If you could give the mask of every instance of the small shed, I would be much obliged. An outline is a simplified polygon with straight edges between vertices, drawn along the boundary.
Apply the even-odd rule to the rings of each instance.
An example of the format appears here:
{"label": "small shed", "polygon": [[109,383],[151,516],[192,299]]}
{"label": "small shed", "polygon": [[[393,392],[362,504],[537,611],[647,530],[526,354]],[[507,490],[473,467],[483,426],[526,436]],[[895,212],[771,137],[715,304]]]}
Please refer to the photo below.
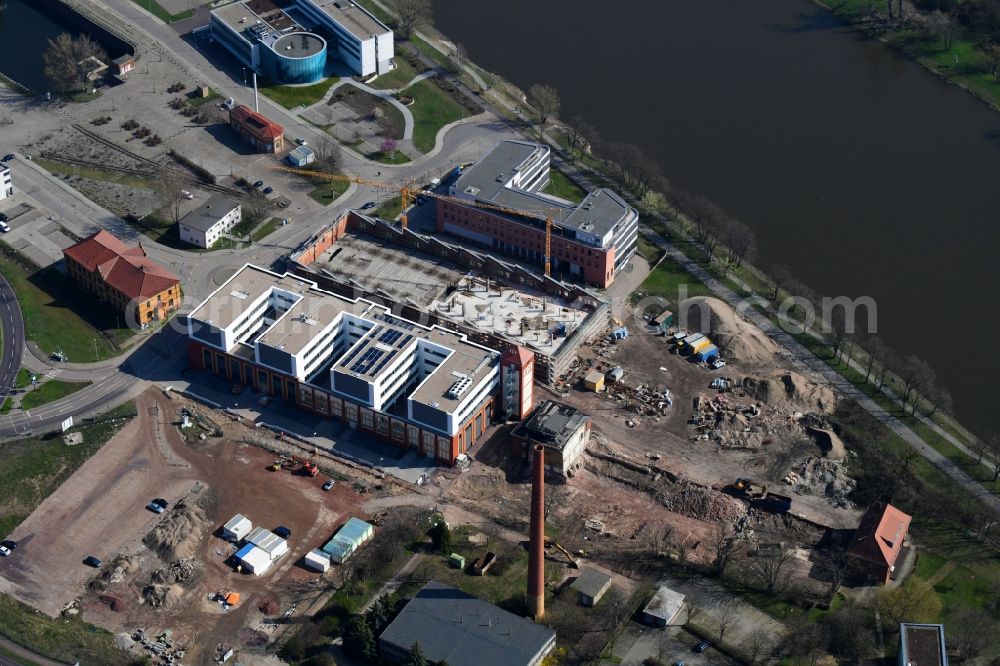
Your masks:
{"label": "small shed", "polygon": [[449,557],[449,565],[453,568],[461,570],[465,570],[465,557],[455,553],[451,553]]}
{"label": "small shed", "polygon": [[287,541],[278,536],[269,530],[261,527],[257,527],[246,536],[246,542],[255,546],[263,550],[274,561],[289,551]]}
{"label": "small shed", "polygon": [[252,544],[248,543],[236,553],[235,557],[246,571],[255,575],[260,576],[270,568],[273,562],[270,556],[263,550]]}
{"label": "small shed", "polygon": [[337,533],[338,535],[353,541],[359,546],[372,537],[374,533],[374,528],[371,524],[357,518],[352,517],[345,523]]}
{"label": "small shed", "polygon": [[642,611],[642,620],[652,626],[665,627],[674,623],[684,604],[685,596],[664,586],[660,586],[650,601]]}
{"label": "small shed", "polygon": [[241,514],[237,514],[224,524],[222,531],[222,537],[229,540],[238,542],[245,538],[253,529],[251,521]]}
{"label": "small shed", "polygon": [[287,161],[294,166],[299,167],[305,166],[315,161],[315,154],[313,150],[305,146],[298,146],[290,152],[286,158]]}
{"label": "small shed", "polygon": [[586,389],[596,392],[603,391],[605,378],[603,374],[598,370],[592,370],[586,374],[583,381]]}
{"label": "small shed", "polygon": [[624,370],[620,367],[616,367],[607,372],[607,380],[613,383],[621,381],[624,375]]}
{"label": "small shed", "polygon": [[332,539],[323,546],[322,550],[330,555],[330,559],[336,563],[341,564],[348,558],[365,542],[374,534],[374,526],[364,521],[352,517],[339,529]]}
{"label": "small shed", "polygon": [[207,98],[211,95],[211,91],[208,85],[200,85],[196,87],[196,96],[202,98]]}
{"label": "small shed", "polygon": [[672,311],[664,310],[653,319],[652,323],[656,326],[663,328],[668,328],[676,323],[676,317]]}
{"label": "small shed", "polygon": [[596,605],[611,586],[611,576],[603,572],[590,568],[585,568],[570,588],[576,590],[579,594],[580,604],[591,607]]}
{"label": "small shed", "polygon": [[330,555],[319,549],[314,549],[306,554],[303,559],[303,564],[309,568],[321,572],[325,572],[331,567]]}

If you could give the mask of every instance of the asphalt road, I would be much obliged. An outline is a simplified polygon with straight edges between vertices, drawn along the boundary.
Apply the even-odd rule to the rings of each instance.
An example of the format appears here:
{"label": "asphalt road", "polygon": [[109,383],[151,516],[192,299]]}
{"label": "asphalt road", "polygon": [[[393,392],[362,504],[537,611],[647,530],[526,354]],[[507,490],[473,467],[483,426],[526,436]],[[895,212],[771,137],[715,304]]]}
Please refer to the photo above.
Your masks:
{"label": "asphalt road", "polygon": [[6,279],[0,274],[0,327],[3,344],[0,356],[0,396],[6,396],[12,391],[16,375],[19,370],[24,349],[24,327],[22,315],[15,293]]}

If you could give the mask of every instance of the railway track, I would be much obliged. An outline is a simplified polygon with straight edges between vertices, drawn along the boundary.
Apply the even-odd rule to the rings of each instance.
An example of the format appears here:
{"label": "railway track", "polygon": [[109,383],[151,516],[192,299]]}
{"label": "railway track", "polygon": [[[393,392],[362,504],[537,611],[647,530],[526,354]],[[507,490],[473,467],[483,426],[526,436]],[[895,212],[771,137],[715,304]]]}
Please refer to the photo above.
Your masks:
{"label": "railway track", "polygon": [[133,152],[100,135],[77,123],[73,123],[72,127],[89,138],[133,160],[149,166],[151,170],[133,169],[125,167],[115,167],[110,165],[48,154],[48,158],[80,166],[85,166],[146,177],[152,177],[161,172],[166,171],[177,175],[193,187],[239,199],[247,199],[251,198],[249,194],[237,189],[202,181],[183,168],[164,164]]}

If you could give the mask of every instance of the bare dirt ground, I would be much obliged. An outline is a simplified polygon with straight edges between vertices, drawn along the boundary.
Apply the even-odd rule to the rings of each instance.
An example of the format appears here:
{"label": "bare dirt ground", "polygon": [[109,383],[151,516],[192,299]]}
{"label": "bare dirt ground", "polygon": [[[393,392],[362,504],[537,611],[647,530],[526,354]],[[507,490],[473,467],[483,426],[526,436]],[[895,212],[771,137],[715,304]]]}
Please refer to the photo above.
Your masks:
{"label": "bare dirt ground", "polygon": [[[175,424],[180,404],[152,388],[137,400],[139,416],[85,464],[11,536],[19,541],[18,557],[4,560],[3,590],[53,616],[71,605],[87,620],[117,633],[143,628],[150,638],[169,628],[174,642],[187,648],[186,663],[207,663],[220,644],[251,648],[269,643],[280,626],[266,620],[258,606],[272,601],[272,611],[284,612],[317,593],[320,576],[303,568],[299,561],[308,550],[321,546],[350,515],[368,517],[361,509],[363,498],[347,483],[338,483],[329,493],[321,490],[322,479],[268,471],[274,454],[229,438],[209,438],[187,445]],[[220,525],[238,512],[248,516],[255,526],[291,528],[290,552],[261,577],[238,573],[226,562],[234,547],[217,536]],[[207,598],[211,593],[239,591],[242,601],[228,612]],[[155,496],[171,502],[168,511],[159,517],[143,508]],[[98,574],[80,562],[89,553],[106,562]]]}

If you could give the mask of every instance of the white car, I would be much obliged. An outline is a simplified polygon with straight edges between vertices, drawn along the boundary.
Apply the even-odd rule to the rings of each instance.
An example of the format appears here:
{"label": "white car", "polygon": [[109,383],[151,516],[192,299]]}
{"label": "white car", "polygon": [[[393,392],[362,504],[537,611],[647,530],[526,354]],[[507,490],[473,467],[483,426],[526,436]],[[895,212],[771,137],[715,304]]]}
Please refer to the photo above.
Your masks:
{"label": "white car", "polygon": [[182,190],[181,193],[186,199],[190,200],[194,198],[192,193],[190,191],[186,190]]}
{"label": "white car", "polygon": [[1,231],[5,233],[9,232],[11,229],[10,227],[6,222],[0,221],[0,231]]}
{"label": "white car", "polygon": [[229,97],[230,98],[227,98],[223,104],[223,107],[228,110],[232,110],[235,106],[235,102],[233,98]]}
{"label": "white car", "polygon": [[720,369],[726,365],[726,361],[723,360],[716,357],[713,361],[710,362],[710,367],[713,369]]}
{"label": "white car", "polygon": [[307,146],[307,142],[305,139],[299,138],[295,138],[295,143],[301,146]]}
{"label": "white car", "polygon": [[4,546],[0,546],[0,556],[6,557],[10,555],[11,551],[8,547]]}

